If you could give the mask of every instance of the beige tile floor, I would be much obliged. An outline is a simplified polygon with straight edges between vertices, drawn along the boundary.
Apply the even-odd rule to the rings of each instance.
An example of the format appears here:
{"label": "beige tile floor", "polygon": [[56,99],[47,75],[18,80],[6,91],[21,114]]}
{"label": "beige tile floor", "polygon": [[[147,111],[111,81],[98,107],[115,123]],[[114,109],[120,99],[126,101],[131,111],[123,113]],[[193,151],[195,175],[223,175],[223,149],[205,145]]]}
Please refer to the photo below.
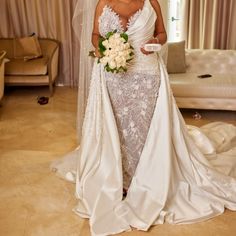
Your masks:
{"label": "beige tile floor", "polygon": [[[74,195],[74,185],[60,179],[50,172],[49,168],[50,162],[76,147],[76,102],[77,90],[63,87],[58,87],[52,99],[51,97],[48,105],[40,106],[37,102],[37,96],[47,95],[47,88],[13,88],[7,91],[0,108],[0,236],[85,236],[90,235],[88,221],[80,218],[74,214],[71,210],[76,203]],[[226,211],[224,214],[213,219],[205,222],[189,225],[159,225],[151,228],[149,232],[141,232],[135,231],[121,234],[119,235],[140,236],[142,235],[159,236],[231,236],[236,235],[236,212]],[[193,110],[186,110],[182,112],[187,123],[200,126],[212,121],[225,121],[236,124],[236,112],[209,111],[199,111],[202,115],[202,119],[197,121],[192,119]]]}

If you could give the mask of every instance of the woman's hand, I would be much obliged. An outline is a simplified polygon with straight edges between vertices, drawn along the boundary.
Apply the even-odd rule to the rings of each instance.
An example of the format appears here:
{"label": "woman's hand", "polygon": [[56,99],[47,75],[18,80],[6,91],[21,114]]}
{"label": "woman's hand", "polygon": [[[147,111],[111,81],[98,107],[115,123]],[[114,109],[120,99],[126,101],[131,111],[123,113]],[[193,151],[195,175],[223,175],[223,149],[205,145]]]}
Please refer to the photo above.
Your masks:
{"label": "woman's hand", "polygon": [[[144,44],[158,44],[159,42],[160,41],[156,38],[152,38],[154,39],[151,39]],[[141,52],[146,55],[152,54],[154,52],[146,51],[144,48],[144,46],[140,48]]]}
{"label": "woman's hand", "polygon": [[101,55],[98,48],[96,48],[95,51],[95,57],[100,58],[101,58]]}

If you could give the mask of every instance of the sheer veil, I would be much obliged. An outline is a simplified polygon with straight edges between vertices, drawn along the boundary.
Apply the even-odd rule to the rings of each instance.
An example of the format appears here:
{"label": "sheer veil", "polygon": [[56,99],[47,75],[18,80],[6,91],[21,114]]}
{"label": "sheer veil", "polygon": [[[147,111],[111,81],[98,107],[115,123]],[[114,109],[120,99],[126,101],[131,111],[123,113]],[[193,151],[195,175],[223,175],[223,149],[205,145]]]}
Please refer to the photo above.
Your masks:
{"label": "sheer veil", "polygon": [[94,14],[98,0],[78,0],[76,6],[72,22],[72,25],[76,35],[79,39],[80,45],[80,51],[79,72],[78,89],[78,93],[77,124],[77,133],[78,141],[80,142],[82,131],[82,126],[87,100],[90,82],[91,71],[93,62],[92,58],[88,56],[89,51],[93,49],[93,46],[91,42],[91,37],[93,26],[93,22]]}

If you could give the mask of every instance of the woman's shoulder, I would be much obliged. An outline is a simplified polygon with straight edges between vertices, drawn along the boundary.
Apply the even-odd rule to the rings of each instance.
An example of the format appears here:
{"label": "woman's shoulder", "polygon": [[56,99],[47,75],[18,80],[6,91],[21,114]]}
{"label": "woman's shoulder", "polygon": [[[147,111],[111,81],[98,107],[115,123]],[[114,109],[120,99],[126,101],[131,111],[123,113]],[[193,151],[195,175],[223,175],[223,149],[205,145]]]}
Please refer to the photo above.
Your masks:
{"label": "woman's shoulder", "polygon": [[97,6],[104,6],[111,3],[113,1],[111,0],[99,0],[97,4]]}
{"label": "woman's shoulder", "polygon": [[104,7],[109,4],[110,0],[99,0],[97,4],[96,11],[99,15],[100,15]]}

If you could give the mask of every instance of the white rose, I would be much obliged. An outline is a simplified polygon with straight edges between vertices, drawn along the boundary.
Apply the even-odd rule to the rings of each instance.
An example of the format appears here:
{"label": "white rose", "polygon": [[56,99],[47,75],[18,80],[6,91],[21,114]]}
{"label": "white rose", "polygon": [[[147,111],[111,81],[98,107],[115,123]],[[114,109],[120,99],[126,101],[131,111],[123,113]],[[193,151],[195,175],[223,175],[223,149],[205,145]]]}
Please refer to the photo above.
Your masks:
{"label": "white rose", "polygon": [[109,45],[109,44],[108,40],[106,40],[102,42],[102,45],[106,47],[107,49]]}
{"label": "white rose", "polygon": [[119,63],[117,63],[117,68],[120,68],[122,65]]}
{"label": "white rose", "polygon": [[110,42],[110,48],[112,48],[114,50],[117,46],[116,42],[114,41],[113,40],[111,44]]}
{"label": "white rose", "polygon": [[126,66],[126,61],[123,61],[121,64],[121,66],[125,68]]}
{"label": "white rose", "polygon": [[106,50],[105,52],[104,50],[104,55],[107,56],[111,55],[110,54],[110,50]]}
{"label": "white rose", "polygon": [[124,45],[125,49],[129,49],[130,48],[130,44],[129,43],[125,43]]}
{"label": "white rose", "polygon": [[121,60],[122,62],[126,62],[126,58],[123,56],[122,55]]}
{"label": "white rose", "polygon": [[123,52],[125,57],[127,58],[129,55],[130,54],[129,51],[126,50]]}
{"label": "white rose", "polygon": [[100,59],[100,62],[104,65],[106,65],[108,62],[108,58],[106,57],[104,57]]}
{"label": "white rose", "polygon": [[121,43],[120,48],[123,52],[125,50],[125,46],[126,45],[122,44]]}
{"label": "white rose", "polygon": [[113,35],[115,39],[119,39],[120,38],[120,34],[116,33]]}
{"label": "white rose", "polygon": [[115,58],[115,60],[117,64],[121,64],[123,60],[121,56],[119,56]]}
{"label": "white rose", "polygon": [[120,40],[120,39],[116,41],[117,45],[118,46],[122,46],[123,44]]}
{"label": "white rose", "polygon": [[122,57],[126,56],[126,52],[124,51],[119,51],[118,55],[120,56],[124,56]]}
{"label": "white rose", "polygon": [[111,59],[112,61],[117,55],[117,53],[113,51],[111,51],[109,56]]}
{"label": "white rose", "polygon": [[108,62],[109,67],[112,69],[116,68],[116,64],[114,60],[112,60]]}
{"label": "white rose", "polygon": [[114,44],[115,40],[115,39],[111,37],[108,39],[109,45],[110,45]]}

